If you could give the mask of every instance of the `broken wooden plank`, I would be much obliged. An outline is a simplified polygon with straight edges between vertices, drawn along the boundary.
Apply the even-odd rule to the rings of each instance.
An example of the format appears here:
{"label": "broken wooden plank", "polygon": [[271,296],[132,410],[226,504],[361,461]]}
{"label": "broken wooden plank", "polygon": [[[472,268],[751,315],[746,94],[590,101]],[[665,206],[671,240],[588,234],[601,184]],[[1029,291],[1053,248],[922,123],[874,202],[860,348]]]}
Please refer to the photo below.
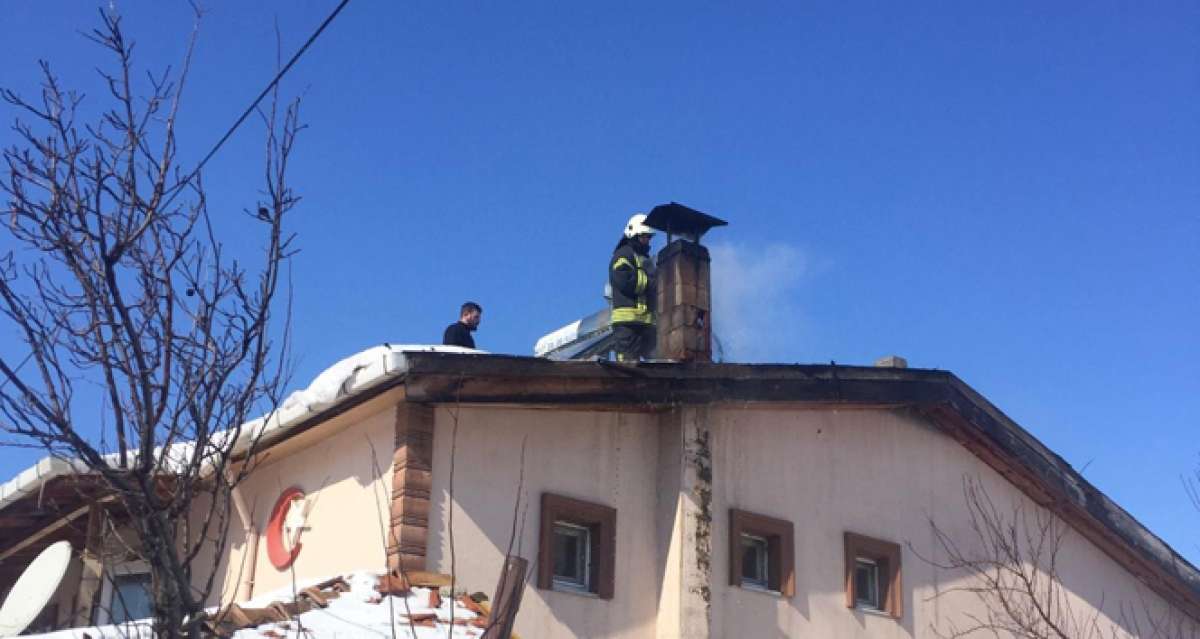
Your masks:
{"label": "broken wooden plank", "polygon": [[518,557],[508,557],[505,562],[493,599],[494,605],[491,611],[491,621],[482,639],[511,639],[516,615],[519,609],[524,588],[525,578],[529,563],[526,559]]}

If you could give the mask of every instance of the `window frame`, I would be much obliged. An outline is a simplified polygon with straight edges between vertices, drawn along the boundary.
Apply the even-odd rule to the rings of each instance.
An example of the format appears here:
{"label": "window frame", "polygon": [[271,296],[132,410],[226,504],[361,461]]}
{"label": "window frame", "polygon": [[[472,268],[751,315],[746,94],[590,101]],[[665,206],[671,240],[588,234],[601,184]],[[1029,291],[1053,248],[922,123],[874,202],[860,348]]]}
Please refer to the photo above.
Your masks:
{"label": "window frame", "polygon": [[[730,585],[752,591],[773,593],[789,599],[795,594],[795,566],[794,527],[792,522],[738,509],[730,508],[729,561]],[[758,584],[745,582],[743,578],[743,561],[742,542],[743,536],[763,538],[767,541],[767,558],[768,586],[765,590]]]}
{"label": "window frame", "polygon": [[[541,497],[541,514],[538,557],[538,589],[611,599],[614,595],[616,546],[616,509],[600,504],[572,498],[552,493],[543,493]],[[586,591],[564,585],[556,587],[554,575],[554,538],[555,526],[560,523],[586,528],[590,531],[589,551],[591,562],[588,572],[589,582]]]}
{"label": "window frame", "polygon": [[[902,564],[901,566],[902,549],[899,544],[846,531],[844,535],[844,552],[845,558],[844,579],[846,606],[851,609],[882,613],[899,620],[903,614]],[[877,577],[876,586],[878,590],[879,608],[873,608],[860,605],[855,576],[859,558],[874,562],[877,569]]]}

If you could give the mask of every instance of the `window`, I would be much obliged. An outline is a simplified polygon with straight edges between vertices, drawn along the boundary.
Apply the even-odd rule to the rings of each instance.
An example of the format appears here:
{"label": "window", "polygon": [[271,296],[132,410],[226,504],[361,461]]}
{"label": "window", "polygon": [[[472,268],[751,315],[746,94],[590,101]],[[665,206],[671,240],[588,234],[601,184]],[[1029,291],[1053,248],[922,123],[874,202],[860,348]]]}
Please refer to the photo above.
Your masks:
{"label": "window", "polygon": [[153,611],[150,593],[151,585],[150,575],[145,573],[114,576],[112,589],[114,593],[112,604],[110,622],[116,624],[143,619],[151,616]]}
{"label": "window", "polygon": [[794,596],[794,543],[793,526],[791,522],[735,509],[730,509],[730,584],[747,589],[774,592],[786,597]]}
{"label": "window", "polygon": [[571,590],[581,592],[590,592],[591,581],[590,576],[591,554],[591,528],[566,522],[556,521],[553,528],[553,588],[561,590]]}
{"label": "window", "polygon": [[152,586],[151,577],[147,563],[139,561],[126,563],[115,567],[105,577],[101,593],[99,623],[117,624],[149,618],[153,612],[151,592]]}
{"label": "window", "polygon": [[856,561],[854,578],[855,602],[857,607],[876,610],[881,610],[881,603],[879,587],[879,565],[875,560],[859,557]]}
{"label": "window", "polygon": [[741,586],[746,587],[769,590],[769,543],[766,538],[743,533],[741,537],[742,561],[742,573]]}
{"label": "window", "polygon": [[539,540],[538,587],[544,589],[594,595],[606,599],[612,598],[614,589],[616,524],[616,510],[606,506],[544,492],[541,502],[541,519]]}
{"label": "window", "polygon": [[901,549],[898,544],[847,532],[844,536],[846,605],[850,608],[879,611],[898,619],[902,616]]}

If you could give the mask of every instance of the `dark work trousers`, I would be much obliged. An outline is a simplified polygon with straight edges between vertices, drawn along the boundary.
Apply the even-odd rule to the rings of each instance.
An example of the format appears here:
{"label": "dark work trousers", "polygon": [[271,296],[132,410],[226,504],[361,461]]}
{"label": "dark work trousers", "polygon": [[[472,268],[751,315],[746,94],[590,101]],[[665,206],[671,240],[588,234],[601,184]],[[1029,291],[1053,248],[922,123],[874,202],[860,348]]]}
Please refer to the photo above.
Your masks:
{"label": "dark work trousers", "polygon": [[654,356],[656,344],[656,325],[633,322],[613,324],[614,344],[617,361],[636,362],[640,359],[648,359]]}

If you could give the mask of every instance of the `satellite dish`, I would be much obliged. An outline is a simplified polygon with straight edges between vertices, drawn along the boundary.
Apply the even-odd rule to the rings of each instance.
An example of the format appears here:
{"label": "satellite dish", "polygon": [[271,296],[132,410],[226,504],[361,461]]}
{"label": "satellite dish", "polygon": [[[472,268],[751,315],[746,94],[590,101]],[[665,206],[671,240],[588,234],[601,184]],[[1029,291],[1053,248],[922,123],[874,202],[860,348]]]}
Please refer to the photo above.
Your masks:
{"label": "satellite dish", "polygon": [[53,544],[45,549],[31,562],[13,586],[0,610],[0,637],[8,637],[18,635],[36,618],[56,592],[70,561],[72,552],[70,543],[64,540]]}

